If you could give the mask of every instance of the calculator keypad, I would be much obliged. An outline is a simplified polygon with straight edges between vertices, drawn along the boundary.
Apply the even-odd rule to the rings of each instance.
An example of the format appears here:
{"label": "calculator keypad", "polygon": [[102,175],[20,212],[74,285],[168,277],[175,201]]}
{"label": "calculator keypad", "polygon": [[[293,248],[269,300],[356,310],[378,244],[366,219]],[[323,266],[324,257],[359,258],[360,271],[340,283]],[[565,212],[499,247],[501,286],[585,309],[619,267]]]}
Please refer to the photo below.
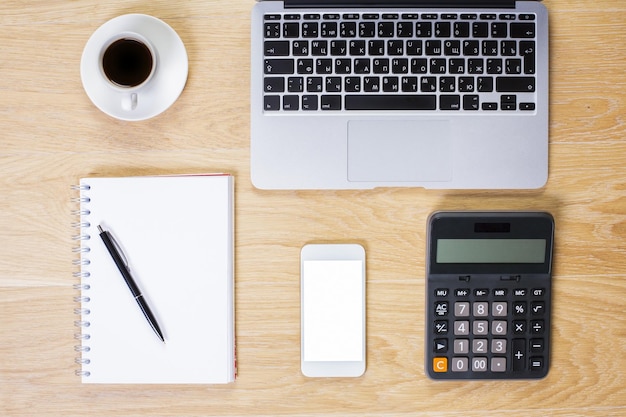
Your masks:
{"label": "calculator keypad", "polygon": [[528,280],[527,287],[519,287],[510,282],[504,282],[501,287],[479,288],[461,287],[457,288],[441,287],[430,290],[428,315],[430,324],[428,330],[427,363],[429,374],[435,379],[540,378],[547,374],[549,351],[549,287]]}

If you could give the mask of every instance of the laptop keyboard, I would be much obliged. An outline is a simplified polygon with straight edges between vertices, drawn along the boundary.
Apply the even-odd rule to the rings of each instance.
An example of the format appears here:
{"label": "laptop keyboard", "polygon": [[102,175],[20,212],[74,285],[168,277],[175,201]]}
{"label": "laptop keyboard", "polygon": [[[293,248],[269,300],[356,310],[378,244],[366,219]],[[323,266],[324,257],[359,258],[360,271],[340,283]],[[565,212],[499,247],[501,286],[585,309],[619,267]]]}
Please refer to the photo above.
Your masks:
{"label": "laptop keyboard", "polygon": [[279,112],[385,111],[390,110],[470,112],[527,112],[535,110],[536,27],[534,14],[508,13],[293,13],[264,14],[264,112]]}

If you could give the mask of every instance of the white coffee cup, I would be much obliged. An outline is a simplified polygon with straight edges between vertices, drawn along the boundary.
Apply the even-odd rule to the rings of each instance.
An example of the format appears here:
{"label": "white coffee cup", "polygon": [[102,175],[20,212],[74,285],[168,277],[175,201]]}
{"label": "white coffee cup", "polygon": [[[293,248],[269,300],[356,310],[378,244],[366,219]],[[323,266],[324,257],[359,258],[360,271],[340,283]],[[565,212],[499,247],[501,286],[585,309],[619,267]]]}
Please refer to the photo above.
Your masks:
{"label": "white coffee cup", "polygon": [[138,33],[124,32],[115,36],[105,43],[100,53],[100,68],[102,75],[113,89],[121,93],[121,108],[126,111],[134,111],[137,106],[142,87],[148,84],[157,70],[157,62],[155,49],[147,39]]}
{"label": "white coffee cup", "polygon": [[160,114],[172,105],[183,91],[188,76],[188,59],[185,47],[180,37],[169,25],[157,18],[143,14],[126,14],[114,18],[101,25],[91,36],[85,45],[81,59],[81,78],[85,91],[92,102],[105,113],[120,120],[131,121],[147,120]]}

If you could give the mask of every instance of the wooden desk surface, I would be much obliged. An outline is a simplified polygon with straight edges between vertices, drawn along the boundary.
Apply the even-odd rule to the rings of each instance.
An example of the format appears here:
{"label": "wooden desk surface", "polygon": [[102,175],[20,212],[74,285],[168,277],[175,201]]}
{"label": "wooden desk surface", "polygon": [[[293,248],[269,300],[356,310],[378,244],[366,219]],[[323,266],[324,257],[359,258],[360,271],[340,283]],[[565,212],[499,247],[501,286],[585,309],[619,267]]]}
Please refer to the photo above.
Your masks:
{"label": "wooden desk surface", "polygon": [[[622,416],[626,415],[626,61],[626,3],[622,0],[585,1],[545,0],[551,19],[551,69],[550,176],[547,186],[537,191],[433,191],[418,189],[383,189],[371,191],[263,191],[253,188],[249,179],[249,19],[254,0],[124,1],[4,0],[0,12],[0,357],[0,416],[290,415],[428,416]],[[83,386],[74,374],[73,277],[71,184],[86,175],[132,175],[224,171],[236,174],[236,319],[239,379],[230,386]],[[425,224],[428,214],[437,209],[543,209],[552,212],[557,222],[554,274],[552,368],[547,378],[538,381],[484,382],[434,382],[425,377],[423,361]],[[82,89],[78,66],[85,42],[98,27],[112,17],[131,12],[149,13],[168,22],[181,36],[189,53],[190,74],[183,95],[167,112],[148,122],[126,123],[112,119],[95,108]],[[300,374],[299,250],[305,243],[358,241],[367,249],[367,321],[368,369],[359,379],[307,379]]]}

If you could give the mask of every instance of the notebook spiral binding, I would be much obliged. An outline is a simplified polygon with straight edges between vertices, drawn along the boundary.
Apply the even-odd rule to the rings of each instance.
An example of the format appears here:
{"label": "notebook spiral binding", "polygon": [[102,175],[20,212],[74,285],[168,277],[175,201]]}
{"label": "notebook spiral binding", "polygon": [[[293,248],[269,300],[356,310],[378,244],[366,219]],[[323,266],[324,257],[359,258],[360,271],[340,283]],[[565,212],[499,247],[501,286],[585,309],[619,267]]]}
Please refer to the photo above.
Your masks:
{"label": "notebook spiral binding", "polygon": [[80,344],[75,345],[74,349],[78,356],[75,359],[75,363],[81,367],[75,370],[76,376],[86,377],[90,376],[90,372],[83,367],[91,362],[88,355],[90,348],[87,342],[90,338],[87,328],[90,326],[90,322],[84,318],[90,314],[88,306],[90,299],[88,295],[90,288],[89,282],[90,274],[87,268],[91,261],[85,255],[91,251],[88,242],[91,236],[85,231],[90,225],[88,218],[90,212],[87,206],[90,201],[87,193],[90,189],[89,185],[83,184],[72,186],[72,190],[77,191],[80,195],[71,201],[78,206],[77,210],[72,211],[72,215],[79,219],[70,226],[78,232],[72,238],[76,245],[72,250],[77,257],[71,263],[80,270],[73,272],[73,277],[79,281],[72,286],[80,294],[74,297],[74,302],[79,305],[73,312],[79,318],[74,321],[74,326],[78,329],[73,338]]}

